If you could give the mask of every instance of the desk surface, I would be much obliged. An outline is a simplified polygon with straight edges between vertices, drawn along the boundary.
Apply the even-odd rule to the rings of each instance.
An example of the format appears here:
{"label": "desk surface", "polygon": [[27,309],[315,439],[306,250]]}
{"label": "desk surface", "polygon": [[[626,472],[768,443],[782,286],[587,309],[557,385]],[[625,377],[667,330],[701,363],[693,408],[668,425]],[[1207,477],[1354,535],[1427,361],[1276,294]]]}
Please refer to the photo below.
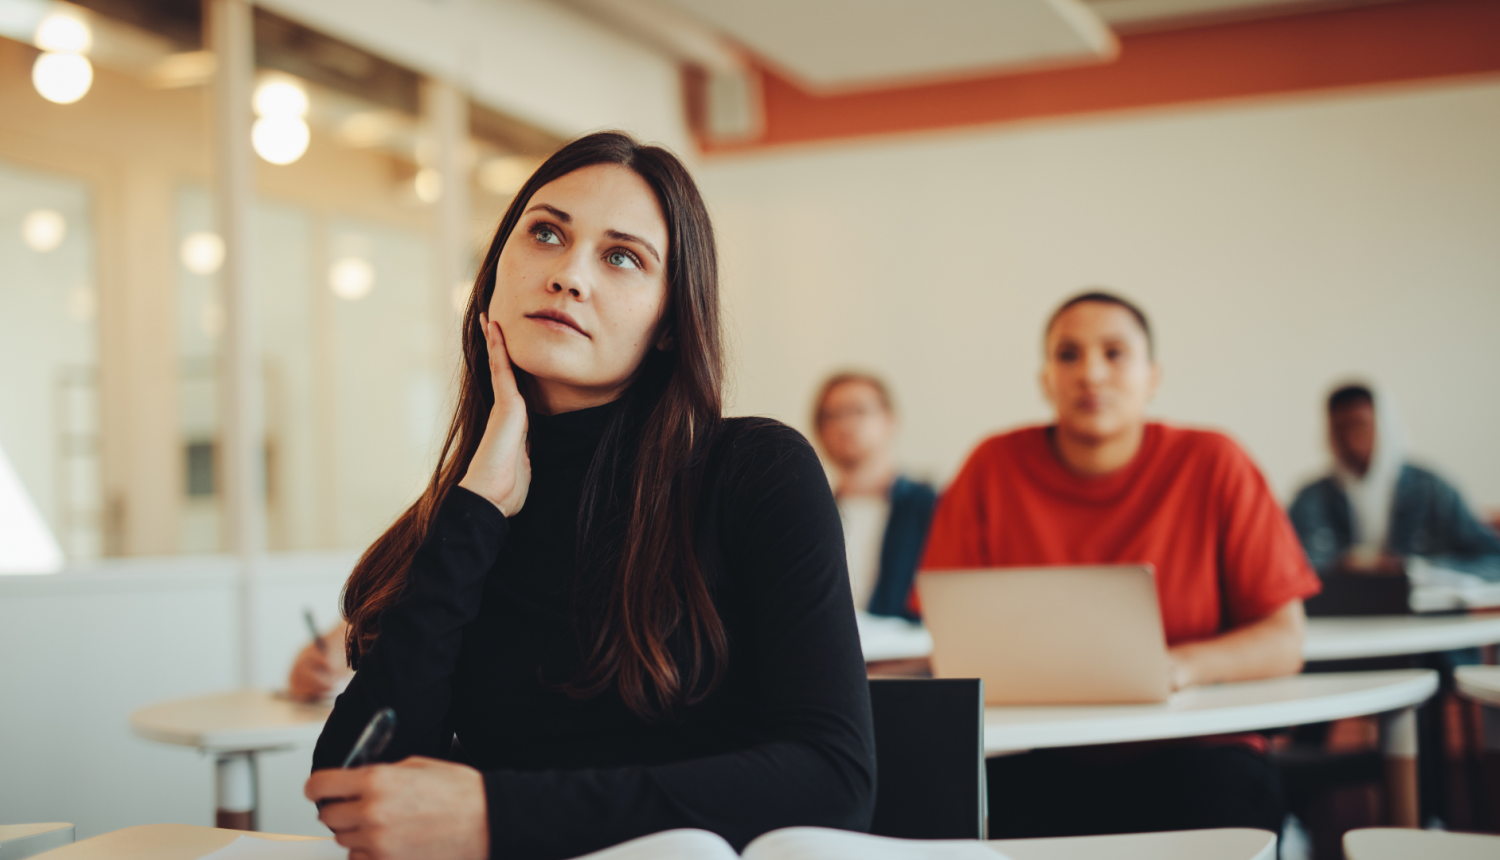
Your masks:
{"label": "desk surface", "polygon": [[1309,618],[1304,643],[1304,656],[1308,661],[1350,659],[1429,653],[1500,643],[1500,613],[1427,616],[1382,616]]}
{"label": "desk surface", "polygon": [[1173,695],[1167,703],[1134,705],[991,707],[984,711],[984,747],[987,754],[1033,749],[1189,737],[1269,729],[1393,711],[1423,702],[1438,689],[1438,674],[1431,670],[1411,670],[1307,674],[1275,679],[1191,688]]}
{"label": "desk surface", "polygon": [[[1015,860],[1169,860],[1272,860],[1275,855],[1275,836],[1265,831],[1238,828],[1160,833],[1045,839],[997,840],[988,843]],[[51,860],[195,860],[228,844],[243,835],[276,840],[300,840],[313,838],[236,831],[177,824],[160,824],[131,827],[98,836],[39,855]]]}
{"label": "desk surface", "polygon": [[1344,835],[1343,843],[1347,860],[1410,860],[1414,858],[1443,858],[1447,860],[1493,860],[1500,855],[1500,836],[1389,828],[1369,828],[1349,831]]}
{"label": "desk surface", "polygon": [[155,704],[135,711],[129,717],[131,730],[139,737],[160,742],[195,747],[210,751],[266,750],[315,742],[332,709],[330,703],[307,704],[291,701],[269,691],[244,689]]}
{"label": "desk surface", "polygon": [[1242,828],[1221,829],[1063,838],[992,840],[987,843],[1014,860],[1083,860],[1087,858],[1108,858],[1112,860],[1275,860],[1277,837],[1268,831]]}
{"label": "desk surface", "polygon": [[1459,691],[1468,698],[1489,706],[1500,708],[1500,666],[1460,666],[1455,669],[1455,679]]}
{"label": "desk surface", "polygon": [[36,856],[45,857],[49,860],[175,860],[194,860],[230,844],[242,835],[278,841],[300,841],[316,838],[312,837],[260,833],[178,824],[154,824],[129,827],[83,840]]}

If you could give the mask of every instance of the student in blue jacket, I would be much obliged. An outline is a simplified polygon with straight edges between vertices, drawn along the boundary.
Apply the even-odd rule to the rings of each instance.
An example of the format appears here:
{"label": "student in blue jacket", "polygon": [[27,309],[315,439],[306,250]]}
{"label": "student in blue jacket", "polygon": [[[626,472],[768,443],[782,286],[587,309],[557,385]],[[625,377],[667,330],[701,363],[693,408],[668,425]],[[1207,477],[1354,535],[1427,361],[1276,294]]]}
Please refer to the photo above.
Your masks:
{"label": "student in blue jacket", "polygon": [[837,474],[835,494],[844,529],[851,588],[856,608],[878,615],[918,620],[908,601],[938,496],[932,486],[898,474],[893,449],[898,424],[887,385],[871,374],[843,371],[825,381],[815,402],[814,419],[818,440]]}
{"label": "student in blue jacket", "polygon": [[1329,475],[1302,488],[1290,509],[1290,516],[1311,562],[1322,576],[1338,569],[1402,570],[1410,558],[1421,558],[1433,566],[1500,582],[1500,536],[1476,518],[1455,488],[1432,472],[1405,461],[1398,426],[1388,402],[1377,401],[1374,392],[1366,385],[1346,385],[1333,392],[1328,399],[1329,438],[1335,461]]}

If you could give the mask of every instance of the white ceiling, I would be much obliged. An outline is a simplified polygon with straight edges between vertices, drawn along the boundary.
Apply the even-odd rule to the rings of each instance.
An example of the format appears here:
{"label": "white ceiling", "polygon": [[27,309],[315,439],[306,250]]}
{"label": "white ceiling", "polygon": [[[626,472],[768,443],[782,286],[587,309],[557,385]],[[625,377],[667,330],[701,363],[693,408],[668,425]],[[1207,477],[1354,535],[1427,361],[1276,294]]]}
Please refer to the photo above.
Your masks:
{"label": "white ceiling", "polygon": [[925,79],[948,78],[984,71],[1099,61],[1113,57],[1117,48],[1112,32],[1079,0],[745,0],[655,0],[718,30],[762,57],[807,88],[822,91],[861,88]]}

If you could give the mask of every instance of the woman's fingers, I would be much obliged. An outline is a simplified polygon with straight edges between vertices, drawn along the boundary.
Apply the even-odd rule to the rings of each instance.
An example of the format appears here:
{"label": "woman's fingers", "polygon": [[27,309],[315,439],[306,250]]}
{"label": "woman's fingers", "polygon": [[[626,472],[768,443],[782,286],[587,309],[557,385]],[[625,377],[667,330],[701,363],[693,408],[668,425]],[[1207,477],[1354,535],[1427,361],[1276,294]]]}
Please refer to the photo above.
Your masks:
{"label": "woman's fingers", "polygon": [[494,401],[479,445],[460,485],[490,500],[507,516],[516,514],[524,503],[530,475],[525,447],[527,427],[526,404],[519,390],[503,332],[499,324],[481,313],[480,321],[486,344]]}

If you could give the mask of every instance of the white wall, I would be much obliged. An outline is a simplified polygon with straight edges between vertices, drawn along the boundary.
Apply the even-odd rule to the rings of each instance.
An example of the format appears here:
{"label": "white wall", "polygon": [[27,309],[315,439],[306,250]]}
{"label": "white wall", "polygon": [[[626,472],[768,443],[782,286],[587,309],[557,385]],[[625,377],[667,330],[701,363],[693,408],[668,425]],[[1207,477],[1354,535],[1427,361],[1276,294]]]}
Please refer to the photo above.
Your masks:
{"label": "white wall", "polygon": [[561,5],[543,0],[262,0],[260,5],[372,51],[418,71],[450,81],[470,93],[476,100],[513,114],[566,137],[601,128],[618,128],[666,145],[688,157],[694,152],[683,114],[680,73],[675,62]]}
{"label": "white wall", "polygon": [[1326,461],[1319,404],[1333,382],[1351,374],[1369,376],[1395,393],[1415,454],[1455,480],[1478,507],[1500,506],[1500,156],[1500,81],[1476,81],[1128,113],[713,158],[698,172],[722,238],[731,326],[737,346],[737,412],[772,414],[806,430],[809,399],[822,376],[845,364],[871,368],[890,378],[903,413],[902,461],[946,481],[978,440],[997,430],[1049,417],[1036,385],[1042,323],[1058,301],[1086,286],[1102,285],[1139,300],[1154,321],[1165,378],[1154,412],[1173,421],[1225,428],[1248,446],[1283,499]]}
{"label": "white wall", "polygon": [[[106,562],[50,576],[0,576],[0,823],[65,820],[77,825],[79,839],[140,823],[183,823],[211,826],[214,818],[213,760],[190,749],[145,741],[129,733],[128,713],[154,702],[234,688],[235,682],[236,581],[228,558],[202,556]],[[257,610],[256,686],[282,689],[292,659],[308,640],[302,610],[310,607],[323,626],[337,619],[337,595],[355,559],[353,552],[274,556],[264,572]],[[261,827],[269,831],[327,835],[300,789],[310,768],[310,747],[261,756]]]}

